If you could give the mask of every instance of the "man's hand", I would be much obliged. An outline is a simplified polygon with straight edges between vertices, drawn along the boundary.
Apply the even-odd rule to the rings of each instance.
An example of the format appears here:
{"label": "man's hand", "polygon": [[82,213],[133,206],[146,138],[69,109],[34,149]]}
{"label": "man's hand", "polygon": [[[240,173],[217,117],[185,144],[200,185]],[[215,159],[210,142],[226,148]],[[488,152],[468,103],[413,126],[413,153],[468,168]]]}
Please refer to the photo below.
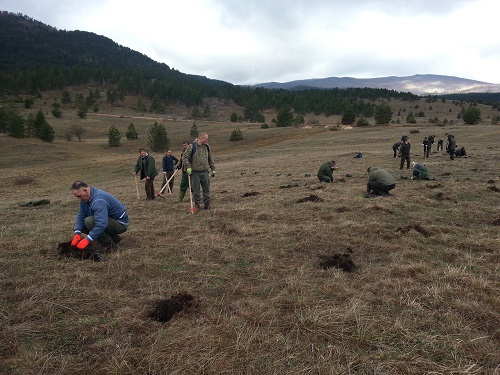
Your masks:
{"label": "man's hand", "polygon": [[71,242],[71,246],[76,246],[81,240],[81,235],[79,234],[75,234]]}
{"label": "man's hand", "polygon": [[212,170],[212,172],[211,177],[215,177],[216,172],[214,171],[216,170]]}
{"label": "man's hand", "polygon": [[192,173],[192,168],[190,167],[188,167],[186,171],[188,174],[189,175],[193,174]]}
{"label": "man's hand", "polygon": [[77,244],[76,248],[77,247],[80,250],[84,250],[90,243],[90,241],[86,238],[82,240]]}

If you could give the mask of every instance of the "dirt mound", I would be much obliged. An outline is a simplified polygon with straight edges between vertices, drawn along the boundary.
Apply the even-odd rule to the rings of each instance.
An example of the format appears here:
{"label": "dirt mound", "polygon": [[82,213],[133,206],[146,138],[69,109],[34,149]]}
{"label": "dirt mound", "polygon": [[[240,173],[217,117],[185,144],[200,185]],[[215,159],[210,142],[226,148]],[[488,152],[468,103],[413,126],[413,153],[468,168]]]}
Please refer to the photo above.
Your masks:
{"label": "dirt mound", "polygon": [[498,187],[494,186],[489,186],[488,189],[495,192],[500,192],[500,189]]}
{"label": "dirt mound", "polygon": [[500,218],[497,219],[492,221],[490,224],[493,225],[497,226],[500,225]]}
{"label": "dirt mound", "polygon": [[292,183],[294,184],[282,185],[281,184],[280,189],[285,189],[297,187],[301,186],[298,184],[300,183]]}
{"label": "dirt mound", "polygon": [[249,192],[245,193],[241,196],[244,197],[248,197],[257,196],[261,193],[257,192]]}
{"label": "dirt mound", "polygon": [[385,212],[386,213],[391,214],[395,213],[393,211],[385,207],[381,206],[375,204],[371,206],[366,208],[366,210],[377,211]]}
{"label": "dirt mound", "polygon": [[68,257],[75,258],[83,260],[89,259],[96,262],[106,261],[106,258],[97,252],[95,250],[92,243],[83,250],[80,250],[76,247],[71,245],[71,242],[65,242],[63,243],[59,243],[58,246],[59,254]]}
{"label": "dirt mound", "polygon": [[452,200],[452,198],[448,196],[441,192],[438,192],[434,197],[434,199],[442,201],[447,200]]}
{"label": "dirt mound", "polygon": [[395,230],[400,232],[402,233],[406,233],[410,231],[410,230],[414,230],[419,233],[426,237],[428,237],[432,235],[432,231],[419,224],[412,224],[404,227],[399,227]]}
{"label": "dirt mound", "polygon": [[296,201],[296,203],[313,202],[323,202],[323,199],[315,195],[310,195],[308,196],[300,199]]}
{"label": "dirt mound", "polygon": [[434,189],[444,187],[440,184],[436,184],[434,185],[426,185],[426,187],[430,189]]}
{"label": "dirt mound", "polygon": [[350,254],[335,254],[333,255],[326,255],[320,256],[321,261],[318,265],[323,269],[328,269],[333,267],[341,269],[346,272],[351,272],[355,270],[356,266],[351,258]]}
{"label": "dirt mound", "polygon": [[173,316],[179,313],[184,310],[188,311],[187,310],[196,305],[196,299],[192,295],[184,293],[179,293],[174,295],[168,299],[160,300],[156,302],[152,310],[148,315],[149,319],[154,320],[161,322],[167,322],[171,320]]}
{"label": "dirt mound", "polygon": [[348,212],[351,210],[348,207],[344,206],[340,206],[336,208],[335,207],[334,211],[339,213]]}

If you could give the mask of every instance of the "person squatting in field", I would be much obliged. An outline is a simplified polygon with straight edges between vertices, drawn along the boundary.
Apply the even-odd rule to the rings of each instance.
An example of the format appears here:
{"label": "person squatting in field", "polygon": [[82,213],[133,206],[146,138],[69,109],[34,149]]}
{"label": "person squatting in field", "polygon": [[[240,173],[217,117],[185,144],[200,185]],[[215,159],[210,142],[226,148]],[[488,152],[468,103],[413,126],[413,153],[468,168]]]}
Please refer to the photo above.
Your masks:
{"label": "person squatting in field", "polygon": [[389,191],[395,188],[396,184],[396,181],[394,177],[386,171],[377,167],[368,167],[367,171],[369,175],[367,185],[367,197],[380,196],[389,195]]}
{"label": "person squatting in field", "polygon": [[428,169],[425,164],[421,164],[413,162],[413,171],[412,176],[411,178],[415,180],[429,180],[429,173]]}
{"label": "person squatting in field", "polygon": [[[71,189],[74,196],[80,200],[80,204],[76,219],[74,230],[74,236],[71,242],[71,245],[83,250],[96,240],[107,250],[116,249],[116,244],[122,240],[120,234],[125,232],[128,228],[129,220],[125,205],[121,203],[118,199],[109,193],[88,185],[82,181],[77,181],[72,184]],[[81,235],[82,233],[87,234],[84,239]]]}
{"label": "person squatting in field", "polygon": [[333,182],[334,179],[333,174],[333,170],[337,170],[336,163],[334,160],[330,160],[330,161],[323,163],[320,167],[317,173],[317,176],[320,182],[326,182],[328,183]]}
{"label": "person squatting in field", "polygon": [[397,141],[399,142],[394,143],[392,147],[392,148],[394,152],[394,158],[396,158],[398,153],[398,151],[400,147],[402,142],[401,141]]}
{"label": "person squatting in field", "polygon": [[182,164],[191,180],[192,190],[196,209],[201,209],[201,204],[200,187],[202,188],[203,196],[204,209],[210,209],[210,181],[209,170],[212,170],[212,177],[215,177],[215,168],[210,148],[208,144],[208,134],[204,132],[199,134],[198,139],[195,139],[193,143],[189,144],[182,156]]}
{"label": "person squatting in field", "polygon": [[146,149],[140,147],[139,152],[140,156],[138,158],[134,171],[133,175],[135,176],[140,171],[140,180],[146,179],[145,185],[146,197],[147,200],[155,200],[154,183],[154,179],[158,174],[156,167],[154,158],[148,153]]}

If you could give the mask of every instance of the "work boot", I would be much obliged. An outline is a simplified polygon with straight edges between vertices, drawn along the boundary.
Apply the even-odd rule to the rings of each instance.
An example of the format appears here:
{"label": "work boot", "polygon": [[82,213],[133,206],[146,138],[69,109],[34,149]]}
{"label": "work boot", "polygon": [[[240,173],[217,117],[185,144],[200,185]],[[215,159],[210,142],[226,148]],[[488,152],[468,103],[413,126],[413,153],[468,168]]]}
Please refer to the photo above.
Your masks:
{"label": "work boot", "polygon": [[206,210],[210,210],[211,208],[210,203],[205,203],[204,208]]}
{"label": "work boot", "polygon": [[195,209],[197,209],[197,210],[201,209],[201,207],[199,203],[195,202]]}
{"label": "work boot", "polygon": [[182,202],[185,196],[186,192],[187,191],[180,191],[179,194],[178,202]]}
{"label": "work boot", "polygon": [[122,240],[122,237],[120,235],[116,234],[117,235],[111,235],[111,238],[114,243],[117,244]]}

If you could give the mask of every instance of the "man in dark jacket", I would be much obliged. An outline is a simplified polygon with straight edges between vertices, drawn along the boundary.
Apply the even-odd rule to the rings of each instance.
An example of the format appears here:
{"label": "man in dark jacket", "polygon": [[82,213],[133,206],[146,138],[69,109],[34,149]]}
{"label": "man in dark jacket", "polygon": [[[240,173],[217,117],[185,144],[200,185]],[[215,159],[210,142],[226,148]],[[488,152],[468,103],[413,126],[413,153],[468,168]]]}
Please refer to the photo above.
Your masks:
{"label": "man in dark jacket", "polygon": [[326,162],[321,165],[318,171],[317,176],[320,182],[329,182],[327,183],[333,182],[333,170],[335,170],[339,168],[335,166],[336,162],[333,160]]}
{"label": "man in dark jacket", "polygon": [[396,182],[395,178],[386,171],[377,167],[369,167],[367,171],[369,175],[367,186],[367,197],[373,196],[388,195],[390,190],[394,189],[396,185],[395,182]]}
{"label": "man in dark jacket", "polygon": [[170,179],[169,183],[170,193],[173,191],[174,182],[174,178],[172,177],[175,171],[175,167],[178,163],[179,161],[176,157],[172,155],[172,151],[171,150],[167,150],[166,154],[162,159],[162,168],[164,177],[162,185],[162,189],[163,188],[167,181]]}
{"label": "man in dark jacket", "polygon": [[400,164],[400,170],[403,169],[403,166],[406,160],[407,168],[408,170],[410,167],[410,140],[411,139],[407,138],[406,139],[401,145],[400,150],[401,159]]}
{"label": "man in dark jacket", "polygon": [[[71,189],[74,196],[80,200],[80,204],[76,219],[74,230],[74,236],[71,245],[83,250],[96,239],[107,251],[116,248],[116,244],[121,240],[120,234],[124,232],[128,229],[129,221],[125,206],[119,200],[109,193],[96,188],[92,187],[81,181],[77,181],[72,184]],[[82,233],[87,234],[85,238],[80,237]]]}
{"label": "man in dark jacket", "polygon": [[447,146],[446,148],[450,155],[450,159],[453,160],[454,160],[455,156],[456,142],[454,135],[450,134],[448,134],[448,139]]}
{"label": "man in dark jacket", "polygon": [[148,154],[147,150],[143,148],[139,148],[139,153],[140,155],[135,166],[134,173],[132,174],[136,175],[139,171],[141,180],[146,179],[145,185],[146,197],[147,200],[155,200],[154,183],[154,179],[158,174],[155,164],[155,160],[152,156]]}

